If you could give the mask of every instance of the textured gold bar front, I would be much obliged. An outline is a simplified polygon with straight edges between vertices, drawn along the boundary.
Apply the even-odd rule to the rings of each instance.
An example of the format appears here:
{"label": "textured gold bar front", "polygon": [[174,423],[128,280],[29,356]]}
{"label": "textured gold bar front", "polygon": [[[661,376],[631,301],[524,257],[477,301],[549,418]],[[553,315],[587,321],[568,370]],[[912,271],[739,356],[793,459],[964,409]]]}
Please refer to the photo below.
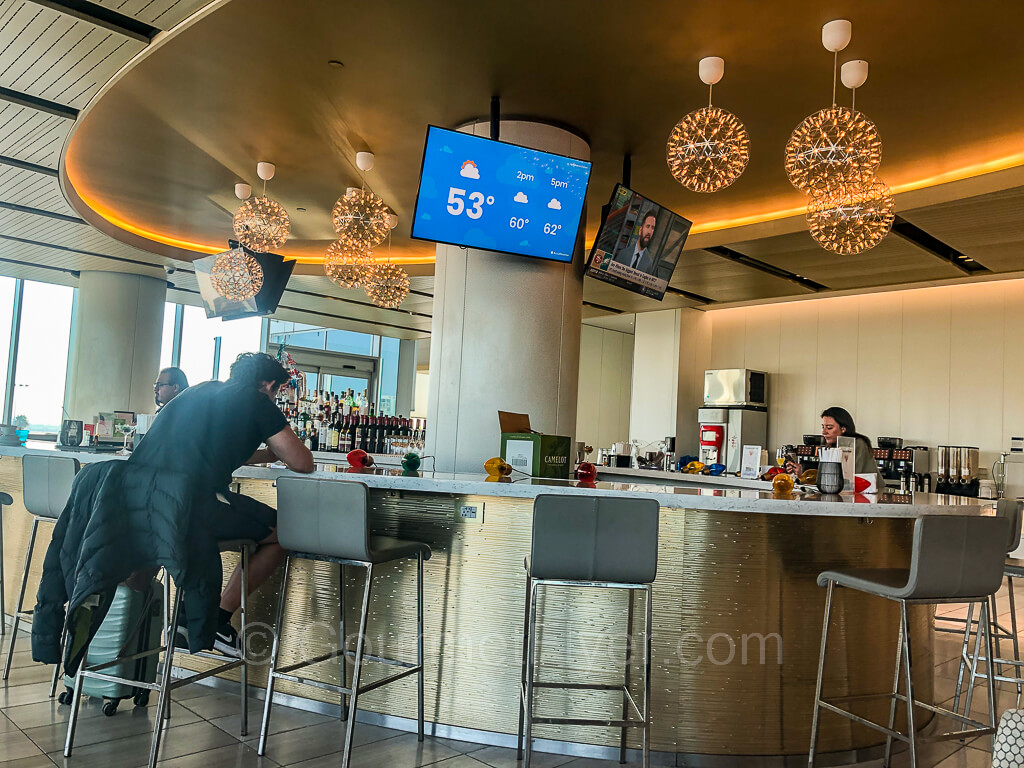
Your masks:
{"label": "textured gold bar front", "polygon": [[[658,577],[654,585],[652,744],[654,751],[722,755],[807,754],[825,592],[814,583],[820,570],[846,566],[907,567],[913,521],[663,509],[661,516]],[[524,559],[530,546],[533,500],[371,490],[375,532],[429,542],[434,552],[425,569],[426,720],[493,732],[516,733],[525,593]],[[538,677],[545,680],[617,684],[622,680],[628,595],[618,590],[551,589],[543,596]],[[895,604],[839,589],[824,680],[826,697],[882,692],[891,688],[898,618]],[[338,566],[298,561],[293,566],[284,620],[282,664],[321,654],[338,643]],[[371,605],[368,653],[415,661],[415,561],[378,567]],[[623,699],[617,693],[540,691],[538,715],[618,718]],[[262,662],[250,672],[250,684],[265,685],[270,634],[280,582],[278,573],[250,600],[250,647]],[[928,607],[913,608],[911,632],[919,699],[930,701],[933,686],[932,625]],[[819,747],[824,752],[852,750],[881,742],[878,734],[829,714],[823,714]],[[359,708],[402,717],[415,718],[415,677],[361,696]],[[536,737],[617,746],[618,730],[575,726],[536,725]],[[7,533],[8,601],[16,583],[29,521],[18,500]],[[353,648],[362,573],[352,570],[346,575],[346,628]],[[274,505],[276,491],[269,480],[241,480],[241,491]],[[0,487],[20,492],[20,460],[0,460]],[[337,704],[337,697],[309,687],[280,683],[278,691]],[[338,682],[339,664],[332,660],[302,673],[325,682]],[[889,706],[881,700],[859,706],[857,712],[876,720],[887,720]],[[640,644],[633,658],[633,695],[640,702]],[[462,519],[456,510],[468,503],[482,511],[476,519]],[[368,664],[365,683],[395,670]],[[175,664],[201,670],[205,661],[177,655]],[[635,632],[643,626],[643,596],[636,595]],[[238,558],[225,556],[226,572]]]}

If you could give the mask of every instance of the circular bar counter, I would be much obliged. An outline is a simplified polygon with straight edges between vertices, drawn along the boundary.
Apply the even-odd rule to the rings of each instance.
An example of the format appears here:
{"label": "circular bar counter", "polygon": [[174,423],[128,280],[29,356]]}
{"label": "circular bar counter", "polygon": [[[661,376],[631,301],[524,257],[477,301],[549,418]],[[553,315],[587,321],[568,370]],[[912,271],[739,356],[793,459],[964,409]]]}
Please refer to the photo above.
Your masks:
{"label": "circular bar counter", "polygon": [[[517,725],[525,591],[524,559],[530,550],[533,499],[540,493],[634,495],[658,499],[661,508],[658,577],[653,586],[652,749],[664,760],[706,765],[733,765],[737,756],[768,758],[767,765],[807,752],[825,593],[815,585],[818,572],[834,567],[907,567],[914,517],[932,514],[981,514],[987,507],[975,500],[924,495],[906,496],[777,497],[757,490],[600,483],[588,488],[564,481],[485,482],[481,476],[405,476],[397,472],[353,473],[333,465],[319,465],[314,477],[364,482],[370,487],[374,533],[426,541],[434,552],[425,569],[426,713],[436,735],[513,747]],[[539,678],[621,684],[626,644],[626,601],[616,590],[549,592],[540,631]],[[837,593],[825,680],[826,696],[872,694],[890,690],[898,622],[896,604],[842,589]],[[282,664],[309,658],[338,646],[338,566],[298,560],[290,576]],[[415,562],[380,566],[372,596],[368,654],[415,659]],[[31,520],[21,505],[21,449],[0,448],[0,489],[15,495],[15,506],[4,513],[7,604],[12,606]],[[619,733],[615,729],[536,725],[537,749],[593,757],[617,757]],[[824,715],[818,745],[834,765],[865,759],[882,740],[880,735],[843,719]],[[415,725],[415,683],[411,680],[360,696],[360,720],[413,730]],[[276,574],[250,600],[250,650],[256,661],[249,684],[264,685],[280,574]],[[536,707],[543,716],[616,717],[622,697],[599,693],[541,691]],[[911,612],[916,690],[929,701],[933,685],[931,608],[916,605]],[[288,470],[270,467],[244,467],[235,474],[241,492],[275,505],[274,479]],[[336,713],[337,697],[316,689],[280,683],[284,703]],[[337,684],[339,665],[332,662],[307,669],[309,676]],[[886,700],[873,700],[857,712],[882,721],[889,714]],[[350,574],[345,581],[345,607],[355,608],[360,586]],[[636,653],[632,678],[639,698],[642,660]],[[182,655],[176,662],[198,670],[207,662]],[[112,457],[72,453],[84,462]],[[383,674],[368,664],[366,683]],[[638,747],[639,733],[630,735],[630,747]],[[32,575],[38,580],[42,547]]]}

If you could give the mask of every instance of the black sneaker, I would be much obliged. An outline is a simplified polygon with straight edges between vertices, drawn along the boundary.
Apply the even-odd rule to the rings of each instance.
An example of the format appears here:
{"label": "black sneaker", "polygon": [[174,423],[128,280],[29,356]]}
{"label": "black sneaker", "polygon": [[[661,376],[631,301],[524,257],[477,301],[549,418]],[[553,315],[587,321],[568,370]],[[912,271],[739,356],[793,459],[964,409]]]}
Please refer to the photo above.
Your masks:
{"label": "black sneaker", "polygon": [[241,640],[239,634],[230,623],[224,623],[218,629],[215,636],[214,649],[218,652],[226,656],[234,658],[242,658],[242,653]]}

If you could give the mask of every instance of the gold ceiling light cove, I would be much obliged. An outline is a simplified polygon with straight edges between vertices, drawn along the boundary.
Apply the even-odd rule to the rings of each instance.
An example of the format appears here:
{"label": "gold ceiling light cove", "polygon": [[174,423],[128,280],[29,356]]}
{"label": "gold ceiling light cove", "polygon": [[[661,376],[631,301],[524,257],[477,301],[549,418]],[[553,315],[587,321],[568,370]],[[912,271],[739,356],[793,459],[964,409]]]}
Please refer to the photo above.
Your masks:
{"label": "gold ceiling light cove", "polygon": [[[257,173],[264,182],[263,195],[245,200],[233,217],[233,227],[240,244],[253,251],[263,253],[283,246],[290,233],[290,219],[286,211],[280,204],[266,196],[266,182],[273,178],[276,168],[273,163],[261,162],[257,164]],[[238,186],[243,186],[251,190],[247,185],[236,185],[236,194],[238,194]]]}
{"label": "gold ceiling light cove", "polygon": [[674,178],[685,187],[695,192],[711,193],[728,187],[744,172],[749,160],[749,136],[742,122],[732,113],[712,105],[711,97],[714,84],[720,81],[724,73],[724,60],[719,57],[704,57],[698,64],[699,78],[709,86],[709,106],[690,112],[674,127],[667,142],[666,155],[667,164]]}
{"label": "gold ceiling light cove", "polygon": [[371,252],[353,246],[348,240],[338,240],[330,244],[327,249],[324,260],[324,270],[327,275],[334,283],[343,288],[354,288],[362,285],[367,276],[374,266],[374,260]]}
{"label": "gold ceiling light cove", "polygon": [[262,288],[264,277],[262,267],[256,259],[240,247],[222,253],[215,259],[211,272],[211,282],[218,294],[231,301],[243,301],[254,298]]}

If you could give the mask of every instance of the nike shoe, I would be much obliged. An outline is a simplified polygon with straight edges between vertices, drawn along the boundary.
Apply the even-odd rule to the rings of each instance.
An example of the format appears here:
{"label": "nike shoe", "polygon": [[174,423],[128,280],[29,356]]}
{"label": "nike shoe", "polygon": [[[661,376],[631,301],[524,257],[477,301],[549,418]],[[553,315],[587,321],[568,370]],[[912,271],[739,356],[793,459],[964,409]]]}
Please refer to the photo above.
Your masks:
{"label": "nike shoe", "polygon": [[241,640],[238,633],[230,623],[224,623],[218,629],[215,636],[214,649],[218,652],[226,656],[234,658],[242,658],[242,652]]}

